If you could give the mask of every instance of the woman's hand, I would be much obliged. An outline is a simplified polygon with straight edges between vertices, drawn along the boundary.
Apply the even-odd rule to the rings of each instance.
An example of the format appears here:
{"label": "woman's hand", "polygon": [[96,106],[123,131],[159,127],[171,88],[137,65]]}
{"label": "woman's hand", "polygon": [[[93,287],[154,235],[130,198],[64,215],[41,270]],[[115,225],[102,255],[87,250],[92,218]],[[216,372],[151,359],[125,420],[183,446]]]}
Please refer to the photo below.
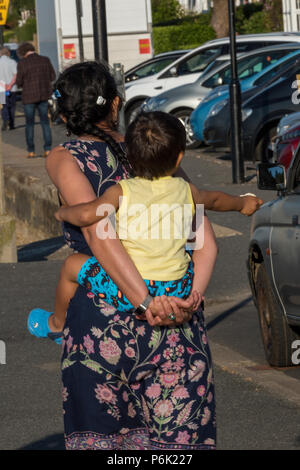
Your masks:
{"label": "woman's hand", "polygon": [[[190,294],[190,296],[186,299],[175,297],[163,296],[155,297],[149,306],[144,316],[138,316],[137,318],[141,320],[147,320],[151,326],[172,326],[174,327],[186,322],[190,321],[194,313],[199,307],[202,300],[202,295],[195,291]],[[175,319],[171,319],[173,315]]]}

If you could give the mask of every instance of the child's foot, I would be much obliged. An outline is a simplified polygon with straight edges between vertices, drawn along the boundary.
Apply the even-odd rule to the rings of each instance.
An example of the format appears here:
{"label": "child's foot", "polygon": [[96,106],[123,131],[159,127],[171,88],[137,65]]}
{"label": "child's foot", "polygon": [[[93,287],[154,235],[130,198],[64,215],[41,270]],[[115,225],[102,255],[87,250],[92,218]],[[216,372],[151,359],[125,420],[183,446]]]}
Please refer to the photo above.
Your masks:
{"label": "child's foot", "polygon": [[63,332],[61,331],[52,331],[49,325],[49,317],[53,317],[53,314],[42,309],[34,309],[29,313],[27,324],[29,332],[33,335],[39,338],[50,338],[58,344],[62,344],[62,340]]}

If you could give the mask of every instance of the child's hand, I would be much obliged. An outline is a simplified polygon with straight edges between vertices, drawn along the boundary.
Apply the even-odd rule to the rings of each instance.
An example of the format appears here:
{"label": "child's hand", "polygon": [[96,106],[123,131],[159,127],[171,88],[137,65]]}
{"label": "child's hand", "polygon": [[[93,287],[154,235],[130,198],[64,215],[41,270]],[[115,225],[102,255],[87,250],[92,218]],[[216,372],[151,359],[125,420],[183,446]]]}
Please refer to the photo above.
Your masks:
{"label": "child's hand", "polygon": [[242,195],[240,196],[242,201],[242,207],[240,211],[241,214],[248,216],[250,216],[259,209],[263,202],[261,199],[250,193],[246,193],[248,194]]}

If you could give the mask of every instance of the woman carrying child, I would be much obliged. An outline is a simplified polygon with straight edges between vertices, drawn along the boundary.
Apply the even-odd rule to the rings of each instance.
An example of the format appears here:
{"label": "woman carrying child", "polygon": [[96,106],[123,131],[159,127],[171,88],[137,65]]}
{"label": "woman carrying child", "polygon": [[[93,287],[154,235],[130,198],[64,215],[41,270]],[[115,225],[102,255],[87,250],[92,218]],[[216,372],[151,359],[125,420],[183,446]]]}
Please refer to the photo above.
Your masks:
{"label": "woman carrying child", "polygon": [[[123,139],[117,131],[120,101],[114,81],[104,65],[93,63],[82,63],[68,68],[59,78],[56,84],[59,110],[68,130],[79,137],[52,151],[47,160],[47,170],[58,190],[63,204],[76,207],[63,207],[57,215],[64,220],[64,236],[79,254],[70,257],[63,267],[57,293],[54,316],[40,314],[29,327],[37,327],[36,336],[43,336],[38,333],[40,323],[50,332],[59,332],[64,328],[62,367],[66,449],[214,449],[216,440],[214,391],[211,359],[200,302],[211,275],[216,255],[216,245],[209,222],[204,217],[204,248],[194,251],[191,259],[184,249],[185,239],[168,241],[162,248],[150,241],[137,246],[137,240],[123,240],[123,246],[118,238],[98,239],[95,214],[98,203],[109,202],[120,213],[119,197],[126,194],[133,203],[173,202],[179,199],[179,204],[204,204],[205,208],[215,210],[238,210],[249,215],[259,207],[260,202],[255,198],[239,198],[220,193],[201,192],[176,176],[185,147],[184,129],[170,116],[154,114],[138,118],[127,135],[128,160],[124,152]],[[68,305],[67,317],[65,322],[65,309]],[[82,285],[77,288],[77,279]]]}

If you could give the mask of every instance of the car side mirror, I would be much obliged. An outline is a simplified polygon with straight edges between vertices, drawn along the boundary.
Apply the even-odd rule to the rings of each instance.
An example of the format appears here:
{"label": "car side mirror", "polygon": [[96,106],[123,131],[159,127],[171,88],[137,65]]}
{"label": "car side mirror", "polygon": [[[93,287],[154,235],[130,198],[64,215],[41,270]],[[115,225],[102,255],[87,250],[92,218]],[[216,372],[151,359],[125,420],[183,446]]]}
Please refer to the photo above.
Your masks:
{"label": "car side mirror", "polygon": [[175,77],[179,74],[177,74],[177,69],[176,67],[172,67],[169,72],[171,73],[169,74],[173,77]]}
{"label": "car side mirror", "polygon": [[278,191],[286,189],[286,179],[285,166],[271,163],[261,163],[256,166],[257,168],[258,188],[262,190],[276,190]]}

